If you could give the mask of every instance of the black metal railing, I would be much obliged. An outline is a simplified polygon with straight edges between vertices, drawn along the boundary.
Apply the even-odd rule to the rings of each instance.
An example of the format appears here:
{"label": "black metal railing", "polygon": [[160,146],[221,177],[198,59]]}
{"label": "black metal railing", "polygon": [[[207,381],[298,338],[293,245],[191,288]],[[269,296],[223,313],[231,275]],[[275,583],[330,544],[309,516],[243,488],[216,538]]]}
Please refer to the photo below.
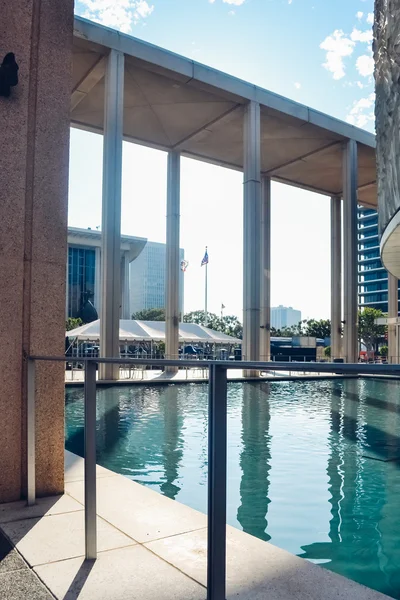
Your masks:
{"label": "black metal railing", "polygon": [[[201,366],[208,370],[209,386],[208,467],[208,515],[207,580],[207,600],[226,600],[226,497],[227,475],[227,370],[236,369],[252,372],[288,371],[288,363],[283,362],[213,361],[204,361]],[[182,360],[152,359],[82,358],[85,366],[84,397],[84,454],[85,540],[85,554],[87,559],[97,559],[96,491],[96,372],[98,363],[106,363],[168,367],[182,367]],[[70,359],[63,357],[33,356],[28,359],[27,455],[28,505],[34,504],[36,499],[35,482],[35,366],[37,361],[65,362]],[[391,375],[400,377],[400,365],[388,364],[362,364],[290,362],[290,372],[299,372],[346,375]],[[199,367],[199,360],[185,360],[185,367]]]}

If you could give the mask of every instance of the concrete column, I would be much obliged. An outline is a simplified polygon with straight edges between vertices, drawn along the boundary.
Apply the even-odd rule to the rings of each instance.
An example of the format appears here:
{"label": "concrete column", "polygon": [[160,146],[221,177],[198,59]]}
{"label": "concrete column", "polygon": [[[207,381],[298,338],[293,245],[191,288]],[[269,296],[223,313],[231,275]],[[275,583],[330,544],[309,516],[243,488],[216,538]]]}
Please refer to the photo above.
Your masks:
{"label": "concrete column", "polygon": [[358,361],[358,316],[357,293],[358,282],[357,265],[357,190],[358,184],[357,179],[357,144],[353,139],[346,143],[343,153],[343,216],[344,256],[344,334],[343,339],[345,360],[349,363],[354,363]]}
{"label": "concrete column", "polygon": [[101,248],[96,246],[95,251],[95,274],[94,297],[94,305],[97,311],[98,315],[101,315],[101,287],[102,289],[101,282]]}
{"label": "concrete column", "polygon": [[69,314],[68,316],[69,308],[69,261],[68,250],[67,248],[67,252],[66,273],[66,284],[65,305],[65,318],[67,321]]}
{"label": "concrete column", "polygon": [[261,254],[260,242],[261,200],[261,184],[260,106],[257,102],[251,101],[246,105],[244,115],[244,232],[243,243],[244,247],[243,266],[243,333],[242,354],[243,360],[251,360],[256,361],[260,359],[260,302],[261,296],[260,292]]}
{"label": "concrete column", "polygon": [[[0,97],[0,126],[1,138],[0,169],[0,329],[2,342],[0,346],[0,406],[1,424],[0,447],[0,503],[18,500],[26,494],[26,425],[27,369],[26,356],[33,355],[63,356],[65,348],[65,323],[68,183],[72,35],[73,29],[73,0],[60,0],[56,2],[37,2],[33,0],[0,0],[2,60],[6,52],[14,52],[19,68],[19,85],[12,88],[10,98]],[[63,493],[64,484],[64,417],[65,393],[63,364],[43,363],[37,365],[35,388],[36,397],[36,489],[39,496]]]}
{"label": "concrete column", "polygon": [[[166,348],[165,357],[171,359],[179,357],[179,299],[180,277],[179,247],[180,243],[180,153],[171,151],[168,155],[167,186],[167,206],[166,229]],[[178,369],[167,369],[174,372]]]}
{"label": "concrete column", "polygon": [[128,252],[124,252],[121,257],[121,319],[131,319],[130,310],[130,306],[129,283],[129,261]]}
{"label": "concrete column", "polygon": [[271,265],[271,181],[269,177],[263,175],[262,180],[261,223],[261,318],[260,341],[260,360],[265,361],[270,361],[270,329],[271,307],[270,277]]}
{"label": "concrete column", "polygon": [[[102,255],[101,266],[102,296],[100,342],[101,357],[119,357],[120,283],[121,227],[121,199],[123,112],[124,68],[124,54],[112,49],[109,54],[105,82],[105,103],[103,153],[103,190],[102,213]],[[99,378],[103,380],[119,379],[119,365],[104,364],[99,366]]]}
{"label": "concrete column", "polygon": [[340,196],[335,196],[331,198],[331,360],[341,358],[342,354],[341,346],[342,296],[342,258],[341,235],[341,206],[342,202]]}
{"label": "concrete column", "polygon": [[[398,318],[398,279],[388,272],[388,318]],[[397,327],[398,326],[389,324],[388,327],[388,362],[397,364],[399,360],[398,354]]]}

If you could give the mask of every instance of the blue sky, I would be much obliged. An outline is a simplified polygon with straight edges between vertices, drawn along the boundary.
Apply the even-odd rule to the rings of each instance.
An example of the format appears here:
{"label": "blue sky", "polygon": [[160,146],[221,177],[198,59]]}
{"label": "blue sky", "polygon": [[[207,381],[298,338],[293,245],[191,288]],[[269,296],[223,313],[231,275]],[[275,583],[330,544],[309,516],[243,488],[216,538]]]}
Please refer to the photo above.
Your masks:
{"label": "blue sky", "polygon": [[[366,129],[373,130],[373,94],[371,46],[373,0],[199,0],[83,0],[76,2],[76,13],[217,68]],[[206,244],[210,250],[210,308],[217,312],[223,302],[229,311],[241,316],[242,295],[241,282],[241,235],[242,219],[241,178],[240,174],[185,159],[182,165],[182,244],[190,264],[186,275],[185,307],[188,311],[203,307],[203,273],[198,266]],[[328,317],[330,308],[329,273],[329,202],[326,198],[274,183],[272,206],[272,303],[290,305],[300,309],[305,317]],[[165,154],[124,143],[123,204],[122,229],[124,233],[148,237],[155,241],[165,241]],[[100,136],[71,131],[70,207],[69,224],[83,227],[99,225],[101,210],[101,167],[102,145]],[[229,210],[229,224],[221,230],[221,223]],[[294,248],[287,244],[287,238],[294,240]]]}

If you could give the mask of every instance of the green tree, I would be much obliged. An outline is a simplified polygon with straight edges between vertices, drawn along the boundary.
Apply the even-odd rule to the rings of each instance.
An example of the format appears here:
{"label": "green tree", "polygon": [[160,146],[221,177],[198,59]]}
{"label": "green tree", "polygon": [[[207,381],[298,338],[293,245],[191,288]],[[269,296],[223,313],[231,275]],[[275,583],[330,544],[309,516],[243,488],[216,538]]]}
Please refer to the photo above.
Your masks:
{"label": "green tree", "polygon": [[83,325],[83,323],[82,319],[69,317],[66,321],[66,331],[70,331],[74,329]]}
{"label": "green tree", "polygon": [[383,357],[387,357],[388,355],[388,346],[386,345],[382,345],[380,348],[380,355]]}
{"label": "green tree", "polygon": [[[207,313],[207,327],[215,331],[218,331],[237,338],[242,339],[243,326],[235,315],[228,315],[220,317],[213,313]],[[204,311],[200,310],[194,311],[185,314],[183,320],[188,323],[194,323],[205,326],[206,320],[206,315]]]}
{"label": "green tree", "polygon": [[376,350],[378,343],[384,336],[387,330],[386,325],[377,325],[375,322],[376,319],[384,316],[384,313],[380,310],[373,308],[367,307],[358,313],[358,330],[359,340],[365,344],[367,351],[372,351]]}
{"label": "green tree", "polygon": [[132,314],[132,320],[153,321],[165,321],[165,308],[154,308],[152,309],[145,309]]}
{"label": "green tree", "polygon": [[324,355],[327,357],[331,357],[331,346],[328,346],[324,348]]}
{"label": "green tree", "polygon": [[331,336],[331,323],[329,319],[322,319],[318,320],[312,319],[307,320],[302,320],[302,335],[324,339]]}

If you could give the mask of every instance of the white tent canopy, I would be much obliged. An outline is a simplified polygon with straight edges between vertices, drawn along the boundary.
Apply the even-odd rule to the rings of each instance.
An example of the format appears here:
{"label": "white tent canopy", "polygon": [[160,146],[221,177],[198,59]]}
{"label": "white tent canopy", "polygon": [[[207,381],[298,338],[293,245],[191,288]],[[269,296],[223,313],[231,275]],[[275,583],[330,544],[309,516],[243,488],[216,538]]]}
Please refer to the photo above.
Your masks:
{"label": "white tent canopy", "polygon": [[[130,342],[165,342],[165,321],[152,321],[120,320],[119,338],[121,343]],[[179,341],[185,343],[201,343],[224,344],[228,345],[235,344],[241,344],[241,340],[234,338],[223,333],[212,330],[204,326],[193,323],[179,323]],[[66,332],[66,337],[75,339],[79,341],[99,341],[100,337],[100,320],[87,324]]]}

